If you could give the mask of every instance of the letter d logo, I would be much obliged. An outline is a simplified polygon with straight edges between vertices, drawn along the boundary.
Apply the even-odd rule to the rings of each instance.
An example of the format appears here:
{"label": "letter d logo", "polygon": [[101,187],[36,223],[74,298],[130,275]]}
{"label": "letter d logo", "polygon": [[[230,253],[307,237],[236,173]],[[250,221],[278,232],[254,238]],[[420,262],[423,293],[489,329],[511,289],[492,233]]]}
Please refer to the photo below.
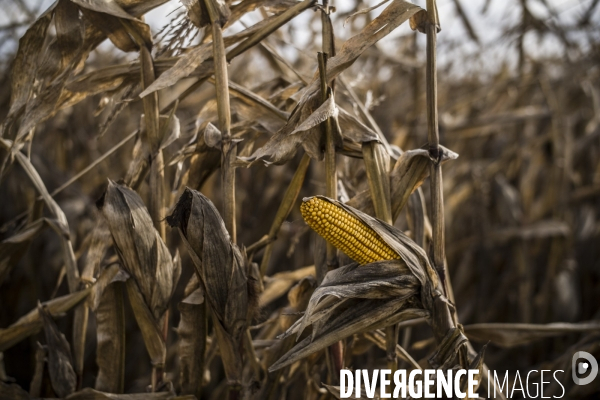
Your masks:
{"label": "letter d logo", "polygon": [[[575,384],[580,385],[586,385],[592,382],[596,377],[598,373],[598,364],[595,358],[589,353],[582,351],[580,351],[575,353],[572,359],[572,377]],[[581,378],[579,377],[587,372],[591,368],[589,375],[585,378]],[[580,359],[584,359],[587,361],[580,361]]]}

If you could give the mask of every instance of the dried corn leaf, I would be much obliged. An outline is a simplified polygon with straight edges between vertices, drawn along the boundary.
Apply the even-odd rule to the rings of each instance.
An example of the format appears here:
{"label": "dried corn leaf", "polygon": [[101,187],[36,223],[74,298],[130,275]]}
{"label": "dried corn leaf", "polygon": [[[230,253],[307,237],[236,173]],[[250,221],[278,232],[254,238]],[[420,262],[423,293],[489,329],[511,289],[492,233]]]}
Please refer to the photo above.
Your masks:
{"label": "dried corn leaf", "polygon": [[336,122],[337,128],[343,136],[343,138],[355,143],[362,143],[381,140],[378,134],[370,128],[368,127],[355,116],[351,114],[339,106],[339,114],[336,118]]}
{"label": "dried corn leaf", "polygon": [[96,362],[98,366],[98,372],[95,383],[95,389],[101,391],[113,393],[122,393],[124,389],[125,345],[125,321],[123,291],[123,284],[120,282],[113,282],[104,289],[101,297],[99,297],[99,304],[95,312],[96,318],[96,333],[97,339]]}
{"label": "dried corn leaf", "polygon": [[120,18],[104,13],[94,11],[88,8],[81,8],[81,12],[89,22],[90,22],[105,35],[106,35],[113,44],[119,49],[125,52],[137,51],[138,47],[121,22]]}
{"label": "dried corn leaf", "polygon": [[[56,3],[42,14],[27,31],[19,41],[19,48],[16,55],[12,69],[11,90],[11,102],[7,117],[2,127],[3,131],[10,127],[10,122],[20,114],[30,98],[34,86],[33,84],[36,76],[36,72],[39,65],[39,56],[42,52],[47,29],[52,19],[53,10]],[[4,131],[3,136],[7,137]]]}
{"label": "dried corn leaf", "polygon": [[[62,314],[76,306],[82,302],[90,295],[94,295],[96,290],[96,286],[101,287],[105,285],[105,282],[110,282],[117,274],[118,268],[115,266],[105,270],[100,276],[95,284],[88,288],[42,303],[42,304],[52,316],[57,316]],[[0,351],[3,351],[31,335],[36,333],[44,326],[40,315],[37,308],[22,317],[6,329],[0,329]]]}
{"label": "dried corn leaf", "polygon": [[177,329],[177,333],[179,337],[179,354],[180,374],[179,374],[181,389],[183,394],[200,394],[203,380],[204,370],[204,362],[206,346],[207,329],[208,325],[206,309],[206,303],[204,300],[203,290],[199,285],[198,279],[192,278],[186,289],[186,297],[179,303],[178,308],[181,314],[181,318]]}
{"label": "dried corn leaf", "polygon": [[318,98],[314,98],[314,104],[305,107],[300,111],[296,107],[286,125],[271,137],[268,142],[248,157],[238,157],[237,166],[249,166],[260,160],[266,165],[277,165],[285,163],[293,157],[301,145],[312,158],[319,159],[323,158],[321,145],[323,141],[320,124],[331,117],[335,120],[334,139],[337,147],[342,148],[347,142],[354,143],[360,143],[378,140],[377,134],[361,123],[358,119],[336,105],[333,96],[321,104]]}
{"label": "dried corn leaf", "polygon": [[39,174],[29,159],[20,152],[16,152],[15,157],[28,176],[55,218],[51,220],[47,218],[46,222],[54,229],[61,239],[63,251],[64,260],[66,267],[69,289],[72,292],[78,289],[79,285],[79,273],[70,238],[70,232],[68,222],[64,213],[60,207],[48,192],[46,187]]}
{"label": "dried corn leaf", "polygon": [[[211,23],[208,10],[204,1],[205,0],[182,0],[183,5],[188,9],[188,17],[196,27],[203,28]],[[218,18],[216,20],[221,26],[225,25],[229,19],[231,12],[224,0],[215,0],[214,3],[215,11],[217,11]]]}
{"label": "dried corn leaf", "polygon": [[[422,184],[429,174],[429,167],[431,162],[428,151],[421,149],[405,151],[398,159],[390,175],[390,185],[392,204],[392,213],[393,221],[397,219],[412,193]],[[374,215],[375,211],[371,197],[371,192],[366,190],[353,197],[347,204],[368,214]],[[459,155],[444,147],[440,146],[442,150],[442,163],[455,159]]]}
{"label": "dried corn leaf", "polygon": [[143,295],[137,284],[134,280],[130,279],[126,282],[126,287],[130,304],[139,327],[153,367],[164,367],[166,356],[166,348],[162,332],[159,326],[159,319],[157,320],[152,312],[145,302]]}
{"label": "dried corn leaf", "polygon": [[42,318],[44,327],[48,351],[48,366],[53,389],[58,396],[65,397],[74,392],[77,384],[77,378],[72,365],[72,359],[70,347],[64,335],[58,329],[52,318],[44,306],[38,304],[38,311]]}
{"label": "dried corn leaf", "polygon": [[379,328],[387,325],[387,320],[390,316],[396,315],[396,320],[408,320],[428,315],[427,311],[416,309],[405,309],[405,300],[385,300],[377,299],[375,300],[352,300],[348,302],[347,308],[327,321],[322,327],[319,334],[313,338],[309,336],[297,344],[274,364],[269,368],[270,372],[280,369],[329,346],[351,335]]}
{"label": "dried corn leaf", "polygon": [[107,189],[98,205],[106,219],[113,238],[114,243],[124,268],[134,280],[148,307],[157,321],[162,316],[167,308],[176,283],[176,274],[169,251],[155,228],[147,209],[138,194],[128,187],[109,181]]}
{"label": "dried corn leaf", "polygon": [[[274,164],[278,165],[287,162],[294,154],[301,143],[313,158],[321,159],[320,149],[315,149],[314,144],[320,141],[315,138],[317,131],[310,135],[307,131],[303,136],[294,135],[296,128],[308,120],[321,120],[323,112],[319,107],[321,103],[320,83],[316,76],[310,84],[295,95],[300,99],[297,106],[292,113],[286,125],[270,139],[268,143],[249,157],[239,158],[239,164],[248,166],[261,159],[267,165]],[[376,18],[359,33],[346,41],[336,56],[328,60],[327,67],[327,82],[331,81],[344,70],[352,65],[357,58],[368,48],[387,35],[422,8],[404,1],[394,1]],[[360,138],[366,134],[372,135],[372,131],[365,129],[365,131],[359,130]],[[355,140],[359,142],[369,141],[365,138],[364,140]],[[314,118],[310,118],[313,113],[317,114]]]}
{"label": "dried corn leaf", "polygon": [[494,344],[504,348],[508,348],[525,345],[544,338],[554,337],[571,333],[592,332],[596,332],[600,331],[600,322],[594,321],[574,323],[527,324],[513,323],[487,323],[467,325],[464,328],[465,333],[469,339],[476,341],[485,342],[490,341]]}
{"label": "dried corn leaf", "polygon": [[62,68],[65,68],[73,60],[82,44],[83,40],[82,31],[82,26],[79,20],[79,8],[73,2],[66,0],[60,0],[55,10],[54,22],[56,31],[57,43],[61,56],[61,60]]}
{"label": "dried corn leaf", "polygon": [[186,188],[179,200],[171,216],[167,217],[167,222],[173,227],[177,227],[188,249],[205,290],[205,294],[212,313],[216,333],[228,378],[234,381],[241,379],[241,356],[238,350],[250,316],[246,273],[247,261],[235,244],[233,244],[221,217],[211,201],[199,192]]}
{"label": "dried corn leaf", "polygon": [[259,301],[259,307],[263,307],[278,299],[289,291],[292,286],[302,279],[304,279],[308,276],[315,275],[315,266],[309,266],[294,271],[282,272],[269,277],[265,277],[265,290],[260,294]]}
{"label": "dried corn leaf", "polygon": [[117,1],[113,0],[70,0],[72,1],[80,6],[94,11],[103,13],[111,15],[120,18],[129,19],[133,21],[134,17],[128,13],[121,7]]}
{"label": "dried corn leaf", "polygon": [[[199,45],[193,49],[180,56],[175,63],[157,77],[157,79],[140,94],[140,97],[144,97],[155,91],[172,86],[179,81],[189,76],[205,61],[212,57],[212,42],[208,42]],[[229,36],[223,38],[224,46],[228,47],[237,43],[258,31],[264,26],[276,18],[276,16],[271,16],[239,33]],[[200,0],[201,4],[205,0]]]}
{"label": "dried corn leaf", "polygon": [[[420,284],[401,260],[395,260],[371,263],[363,266],[354,263],[334,270],[328,273],[321,284],[314,292],[309,302],[297,334],[298,338],[307,326],[313,315],[322,299],[327,296],[332,296],[338,301],[345,299],[405,299],[417,293],[420,288]],[[313,338],[319,331],[313,327]],[[323,318],[319,320],[321,324],[327,321]]]}
{"label": "dried corn leaf", "polygon": [[[16,135],[16,144],[20,143],[36,125],[48,119],[62,108],[76,103],[87,97],[90,93],[80,93],[76,94],[64,89],[66,83],[72,75],[81,69],[88,55],[103,39],[102,34],[92,27],[87,26],[80,41],[75,38],[80,24],[65,26],[63,13],[56,13],[58,41],[46,47],[46,51],[42,53],[41,48],[55,5],[52,5],[31,29],[31,35],[21,43],[23,57],[19,60],[24,66],[15,70],[22,71],[14,82],[18,87],[13,88],[13,113],[9,113],[10,117],[4,125],[4,129],[10,126],[17,113],[23,113]],[[148,42],[150,38],[149,27],[126,12],[114,0],[79,0],[74,2],[84,8],[88,14],[94,10],[112,15],[125,19]],[[160,3],[156,1],[130,7],[138,16]],[[30,99],[30,93],[34,80],[40,82],[37,86],[37,95]],[[74,9],[67,4],[70,10],[71,21],[75,16]],[[75,42],[82,44],[78,48],[74,48]],[[39,70],[32,67],[39,64]],[[40,53],[43,59],[39,62]],[[67,46],[70,51],[67,55]]]}

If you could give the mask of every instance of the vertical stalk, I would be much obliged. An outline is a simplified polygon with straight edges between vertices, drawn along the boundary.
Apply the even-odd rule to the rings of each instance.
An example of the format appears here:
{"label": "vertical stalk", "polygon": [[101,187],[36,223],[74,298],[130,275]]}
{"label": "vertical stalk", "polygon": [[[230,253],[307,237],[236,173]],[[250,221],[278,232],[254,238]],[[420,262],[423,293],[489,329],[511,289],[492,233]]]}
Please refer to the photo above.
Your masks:
{"label": "vertical stalk", "polygon": [[[337,200],[337,175],[335,159],[335,143],[334,143],[331,120],[328,118],[323,124],[325,132],[325,161],[326,183],[326,196]],[[318,58],[320,77],[322,101],[325,102],[330,95],[326,77],[326,68],[328,55],[324,53],[318,53]],[[337,267],[336,248],[327,242],[327,265],[329,269],[333,269]]]}
{"label": "vertical stalk", "polygon": [[444,233],[444,214],[442,185],[441,156],[439,135],[437,101],[437,70],[436,47],[438,24],[435,0],[427,0],[427,8],[429,19],[427,25],[427,61],[426,70],[427,118],[429,153],[432,161],[430,169],[431,183],[431,204],[432,208],[433,250],[434,265],[439,274],[446,293],[446,279]]}
{"label": "vertical stalk", "polygon": [[[389,179],[390,159],[389,155],[384,145],[375,141],[362,144],[362,149],[364,161],[376,216],[380,219],[391,225],[393,224],[391,204],[390,183]],[[396,349],[398,332],[396,326],[392,325],[385,328],[386,348],[386,355],[389,369],[394,373],[397,368],[397,358]]]}
{"label": "vertical stalk", "polygon": [[[223,218],[226,228],[230,235],[232,242],[236,243],[236,230],[235,183],[235,169],[233,165],[237,155],[237,147],[232,141],[230,129],[231,119],[228,74],[228,64],[222,30],[222,26],[225,22],[221,15],[215,0],[204,0],[211,22],[213,38],[213,51],[215,84],[219,127],[221,134],[222,153],[221,158],[221,183],[223,199]],[[233,382],[229,381],[229,400],[237,400],[241,398],[241,383],[237,381]]]}
{"label": "vertical stalk", "polygon": [[[163,222],[165,218],[164,199],[164,162],[160,144],[162,139],[160,135],[158,99],[158,93],[155,92],[143,98],[144,118],[146,126],[145,133],[145,141],[150,146],[152,158],[150,170],[150,187],[151,191],[149,205],[149,212],[151,216],[155,227],[163,240],[166,240],[166,228]],[[141,74],[142,87],[146,89],[155,79],[155,74],[152,56],[150,52],[141,39],[137,39],[140,48]],[[163,360],[162,366],[153,366],[152,377],[152,391],[155,392],[162,382],[164,371],[164,362],[167,360]],[[168,320],[168,310],[159,323],[166,324]],[[164,329],[163,338],[166,343],[168,329]]]}
{"label": "vertical stalk", "polygon": [[[321,94],[323,103],[329,98],[326,68],[327,70],[327,61],[330,56],[335,56],[334,38],[330,16],[329,0],[323,0],[323,11],[321,12],[322,30],[322,43],[323,53],[319,53],[318,60],[321,85]],[[324,123],[326,141],[325,154],[326,178],[326,196],[337,200],[337,178],[335,148],[332,121],[328,118]],[[332,269],[337,267],[336,251],[335,247],[327,243],[327,262],[328,268]],[[333,95],[334,82],[331,83],[332,91],[331,95]]]}
{"label": "vertical stalk", "polygon": [[[322,101],[325,102],[329,96],[333,96],[333,90],[335,83],[333,80],[330,88],[327,82],[327,60],[329,56],[335,56],[334,36],[330,16],[329,0],[323,0],[323,9],[321,13],[322,29],[322,46],[323,52],[318,54],[318,63],[320,76]],[[325,131],[325,161],[326,183],[326,195],[330,198],[337,200],[337,176],[335,146],[333,131],[332,121],[329,117],[323,124]],[[330,370],[332,381],[337,383],[339,372],[343,367],[343,363],[344,343],[341,341],[330,346],[328,350],[328,356],[332,363]],[[328,271],[338,267],[337,252],[336,248],[327,242],[326,253],[326,260]]]}
{"label": "vertical stalk", "polygon": [[[437,105],[438,101],[437,94],[437,56],[436,49],[437,33],[439,29],[439,19],[437,11],[436,0],[427,0],[427,9],[428,17],[426,35],[427,33],[427,52],[426,75],[427,86],[426,90],[427,98],[427,118],[429,153],[432,162],[430,167],[431,187],[432,227],[433,257],[434,267],[439,274],[444,294],[449,297],[452,292],[449,288],[449,276],[447,276],[445,251],[445,236],[442,171],[441,166],[441,155],[439,132],[439,119]],[[459,360],[463,368],[468,368],[467,346],[463,345],[459,351]],[[458,326],[456,313],[452,311],[451,315],[453,325]],[[454,302],[453,297],[449,300]]]}
{"label": "vertical stalk", "polygon": [[[328,119],[322,123],[325,131],[325,162],[326,184],[326,196],[337,200],[337,176],[335,152],[335,145],[333,136],[331,119]],[[327,363],[332,383],[335,384],[340,371],[343,367],[343,346],[342,342],[338,342],[328,347],[327,358]],[[326,69],[328,54],[319,52],[318,55],[318,62],[320,77],[322,101],[325,102],[329,96],[333,96],[327,83],[326,73]],[[326,244],[326,260],[327,270],[334,270],[338,265],[336,248],[328,242]]]}
{"label": "vertical stalk", "polygon": [[[143,98],[144,118],[146,126],[145,135],[146,142],[150,145],[152,156],[150,175],[150,182],[151,194],[149,204],[149,211],[155,226],[160,234],[162,239],[165,240],[166,234],[166,228],[163,222],[165,218],[164,201],[164,162],[160,144],[162,140],[159,123],[158,93],[155,92]],[[143,89],[149,86],[155,81],[155,74],[152,56],[149,50],[140,41],[141,78]]]}
{"label": "vertical stalk", "polygon": [[223,37],[221,20],[217,6],[213,0],[205,0],[211,22],[213,38],[213,56],[215,68],[215,84],[219,125],[222,137],[221,181],[223,193],[223,218],[227,229],[231,237],[233,243],[236,243],[236,226],[235,217],[236,213],[235,200],[235,169],[233,165],[237,155],[237,147],[232,141],[230,129],[231,118],[228,80],[227,57]]}

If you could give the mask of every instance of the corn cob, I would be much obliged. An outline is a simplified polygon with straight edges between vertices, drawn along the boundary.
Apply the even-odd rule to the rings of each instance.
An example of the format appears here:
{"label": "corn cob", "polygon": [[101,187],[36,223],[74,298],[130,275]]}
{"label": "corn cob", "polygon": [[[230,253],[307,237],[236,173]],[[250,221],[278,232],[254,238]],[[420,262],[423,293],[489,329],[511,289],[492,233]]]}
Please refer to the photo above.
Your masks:
{"label": "corn cob", "polygon": [[308,225],[331,244],[345,253],[351,258],[361,264],[368,264],[376,261],[400,259],[400,257],[374,230],[359,219],[339,206],[317,197],[312,197],[301,204],[301,212]]}

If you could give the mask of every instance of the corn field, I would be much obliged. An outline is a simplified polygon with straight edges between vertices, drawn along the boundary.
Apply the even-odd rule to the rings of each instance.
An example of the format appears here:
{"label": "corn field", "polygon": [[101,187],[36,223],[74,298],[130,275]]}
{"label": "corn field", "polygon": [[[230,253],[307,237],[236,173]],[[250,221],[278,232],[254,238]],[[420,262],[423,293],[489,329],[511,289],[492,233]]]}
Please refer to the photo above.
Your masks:
{"label": "corn field", "polygon": [[[600,398],[600,377],[585,385],[577,384],[574,353],[586,352],[600,359],[600,0],[420,0],[59,0],[55,1],[3,0],[0,42],[0,399],[304,399],[319,400],[344,398],[342,370],[476,370],[477,393],[463,398]],[[506,373],[511,390],[497,386]],[[351,398],[371,398],[365,390]]]}

